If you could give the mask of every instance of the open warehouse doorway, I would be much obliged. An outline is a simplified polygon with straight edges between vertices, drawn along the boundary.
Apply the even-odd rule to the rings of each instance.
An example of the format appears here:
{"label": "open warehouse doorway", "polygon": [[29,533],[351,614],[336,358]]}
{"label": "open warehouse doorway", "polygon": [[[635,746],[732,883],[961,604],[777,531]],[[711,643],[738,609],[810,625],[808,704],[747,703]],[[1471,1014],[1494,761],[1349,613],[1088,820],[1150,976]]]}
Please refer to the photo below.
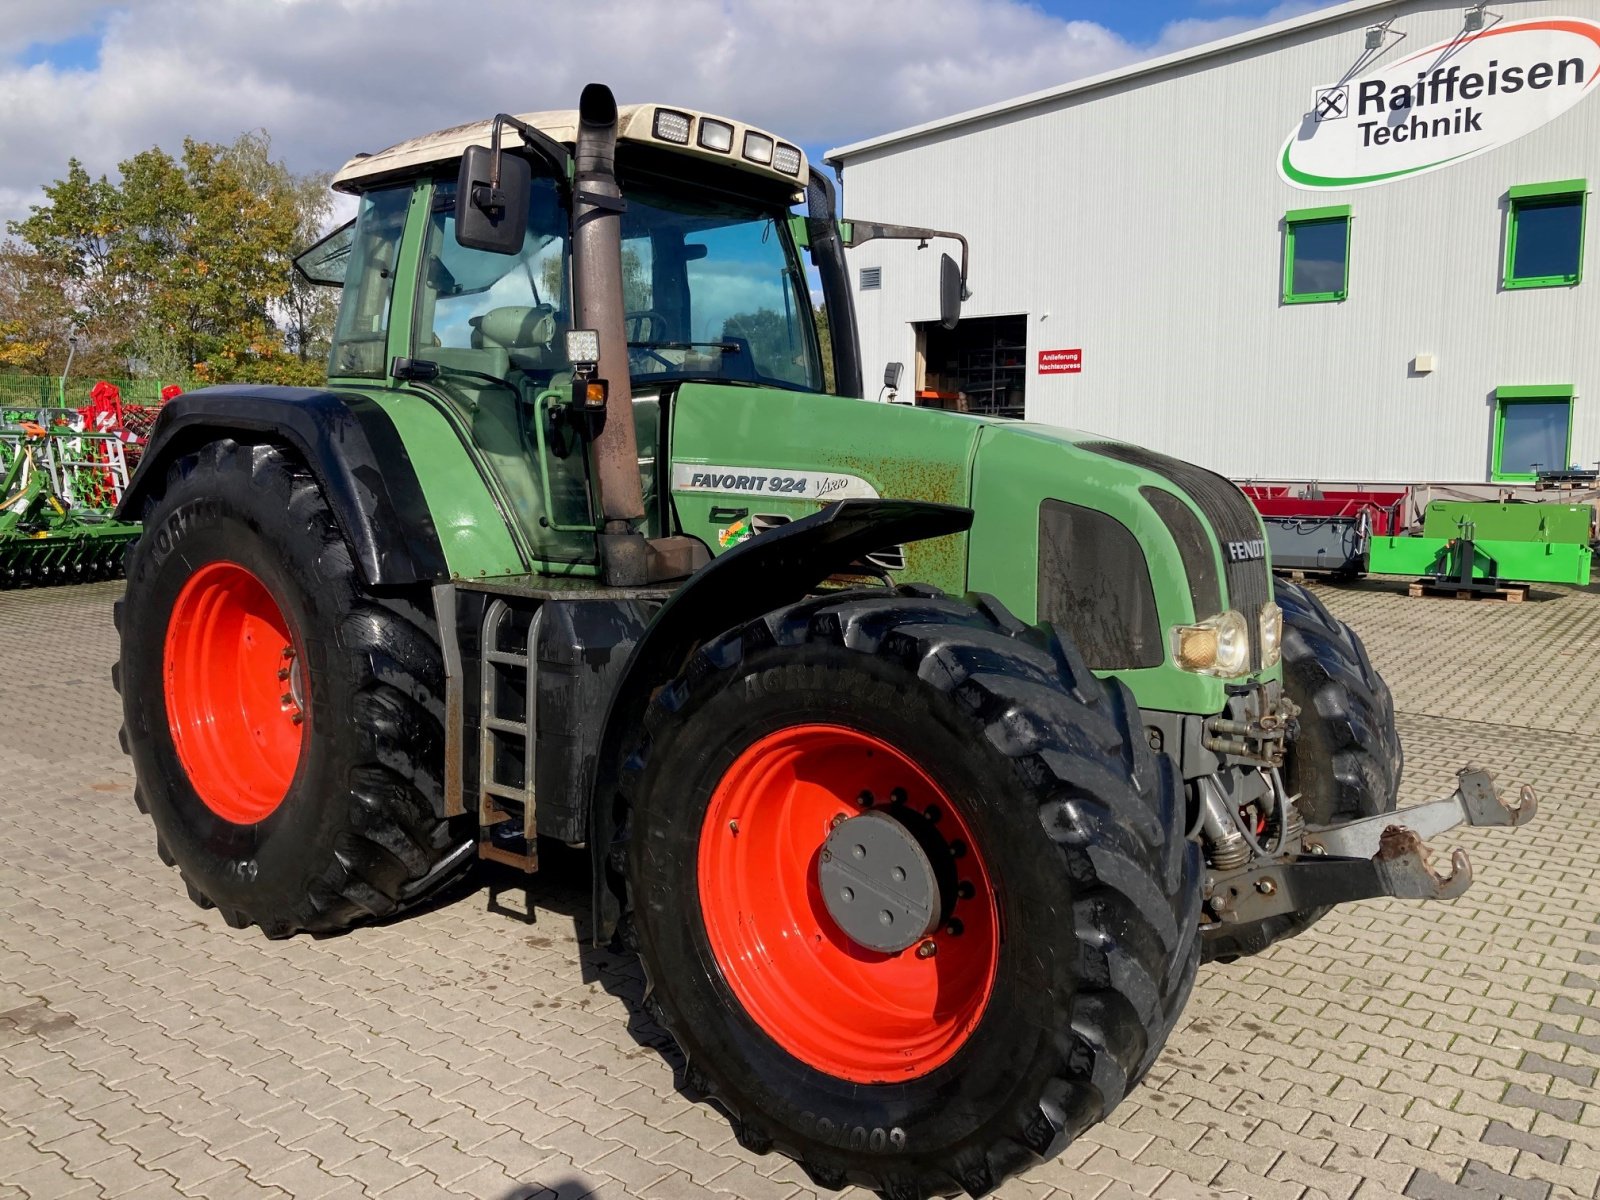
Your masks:
{"label": "open warehouse doorway", "polygon": [[915,381],[917,405],[965,412],[1020,418],[1024,417],[1027,370],[1027,315],[965,318],[951,331],[936,322],[916,323],[916,349]]}

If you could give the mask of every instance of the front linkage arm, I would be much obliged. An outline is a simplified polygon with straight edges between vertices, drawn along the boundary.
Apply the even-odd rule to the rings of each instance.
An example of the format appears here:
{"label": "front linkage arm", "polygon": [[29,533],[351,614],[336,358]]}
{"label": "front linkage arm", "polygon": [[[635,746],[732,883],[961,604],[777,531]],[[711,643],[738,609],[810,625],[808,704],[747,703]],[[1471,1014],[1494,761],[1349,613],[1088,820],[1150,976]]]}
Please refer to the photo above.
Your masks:
{"label": "front linkage arm", "polygon": [[1283,859],[1261,860],[1238,872],[1214,880],[1207,903],[1212,913],[1223,923],[1243,923],[1283,914],[1376,897],[1411,899],[1454,899],[1464,893],[1473,881],[1467,853],[1457,848],[1451,855],[1451,872],[1443,877],[1435,872],[1424,839],[1461,825],[1515,827],[1527,824],[1538,811],[1533,789],[1523,785],[1517,808],[1504,804],[1488,772],[1471,767],[1459,773],[1457,789],[1447,797],[1403,810],[1305,832],[1301,854]]}

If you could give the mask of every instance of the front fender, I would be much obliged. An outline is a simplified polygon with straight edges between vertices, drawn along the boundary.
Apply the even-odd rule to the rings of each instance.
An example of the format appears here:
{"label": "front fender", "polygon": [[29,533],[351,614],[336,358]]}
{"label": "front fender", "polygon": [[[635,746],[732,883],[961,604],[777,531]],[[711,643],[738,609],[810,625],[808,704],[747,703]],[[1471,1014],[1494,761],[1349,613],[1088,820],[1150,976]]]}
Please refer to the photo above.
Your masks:
{"label": "front fender", "polygon": [[806,596],[825,580],[885,547],[968,531],[975,516],[970,508],[912,500],[843,500],[812,515],[760,534],[718,557],[697,572],[666,602],[634,649],[611,700],[599,746],[590,810],[590,844],[593,861],[594,942],[608,942],[621,915],[618,893],[620,864],[611,862],[612,845],[618,825],[617,789],[623,757],[656,690],[677,675],[699,644]]}
{"label": "front fender", "polygon": [[218,438],[279,444],[293,451],[314,474],[368,586],[419,584],[448,578],[448,569],[437,531],[410,458],[391,420],[375,402],[359,394],[280,386],[229,385],[188,392],[169,401],[157,419],[141,463],[115,514],[119,520],[139,521],[147,500],[159,495],[171,462]]}

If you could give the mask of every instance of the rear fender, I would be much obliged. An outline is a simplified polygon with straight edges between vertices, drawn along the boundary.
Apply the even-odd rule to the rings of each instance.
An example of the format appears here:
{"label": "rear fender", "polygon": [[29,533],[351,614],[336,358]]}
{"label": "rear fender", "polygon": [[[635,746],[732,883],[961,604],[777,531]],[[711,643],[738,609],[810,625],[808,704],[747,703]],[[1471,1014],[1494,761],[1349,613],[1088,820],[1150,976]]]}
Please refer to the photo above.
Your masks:
{"label": "rear fender", "polygon": [[278,444],[294,452],[315,476],[352,551],[364,581],[368,586],[409,585],[448,579],[448,567],[431,514],[412,464],[392,422],[377,404],[363,396],[320,389],[245,385],[211,387],[176,397],[165,406],[155,424],[138,470],[116,512],[118,520],[139,521],[147,500],[161,495],[170,464],[217,438]]}
{"label": "rear fender", "polygon": [[609,706],[597,759],[589,825],[594,895],[594,941],[601,945],[610,939],[620,918],[621,864],[610,859],[620,818],[618,788],[623,756],[640,727],[653,693],[679,673],[698,645],[811,593],[824,581],[885,547],[968,531],[974,518],[972,509],[912,500],[843,500],[815,514],[760,534],[718,557],[697,572],[668,600],[634,649]]}

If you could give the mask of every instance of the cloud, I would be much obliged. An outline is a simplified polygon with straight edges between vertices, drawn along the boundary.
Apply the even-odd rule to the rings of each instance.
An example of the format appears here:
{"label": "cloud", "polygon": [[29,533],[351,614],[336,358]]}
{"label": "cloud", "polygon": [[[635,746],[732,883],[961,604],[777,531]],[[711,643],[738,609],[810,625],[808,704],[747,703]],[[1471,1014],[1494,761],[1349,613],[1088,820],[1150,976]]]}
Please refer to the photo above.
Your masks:
{"label": "cloud", "polygon": [[89,32],[116,6],[113,0],[6,0],[4,20],[0,22],[0,58],[11,58],[31,45],[56,43]]}
{"label": "cloud", "polygon": [[[671,5],[640,0],[477,0],[469,5],[416,0],[8,0],[0,47],[0,219],[19,216],[75,154],[96,174],[154,143],[175,151],[185,136],[225,141],[248,129],[268,129],[276,152],[298,171],[333,170],[353,153],[496,112],[572,107],[584,82],[608,80],[622,101],[656,99],[738,116],[810,146],[838,144],[1047,87],[1259,22],[1241,18],[1178,22],[1155,47],[1134,45],[1097,23],[1057,19],[1021,0],[676,0]],[[100,31],[100,60],[92,70],[21,63],[26,48]]]}
{"label": "cloud", "polygon": [[[1163,30],[1154,48],[1155,53],[1166,54],[1229,37],[1263,25],[1289,19],[1326,6],[1329,0],[1291,0],[1276,5],[1263,15],[1208,18],[1187,18],[1170,22]],[[1244,0],[1203,0],[1209,7],[1237,7]]]}

